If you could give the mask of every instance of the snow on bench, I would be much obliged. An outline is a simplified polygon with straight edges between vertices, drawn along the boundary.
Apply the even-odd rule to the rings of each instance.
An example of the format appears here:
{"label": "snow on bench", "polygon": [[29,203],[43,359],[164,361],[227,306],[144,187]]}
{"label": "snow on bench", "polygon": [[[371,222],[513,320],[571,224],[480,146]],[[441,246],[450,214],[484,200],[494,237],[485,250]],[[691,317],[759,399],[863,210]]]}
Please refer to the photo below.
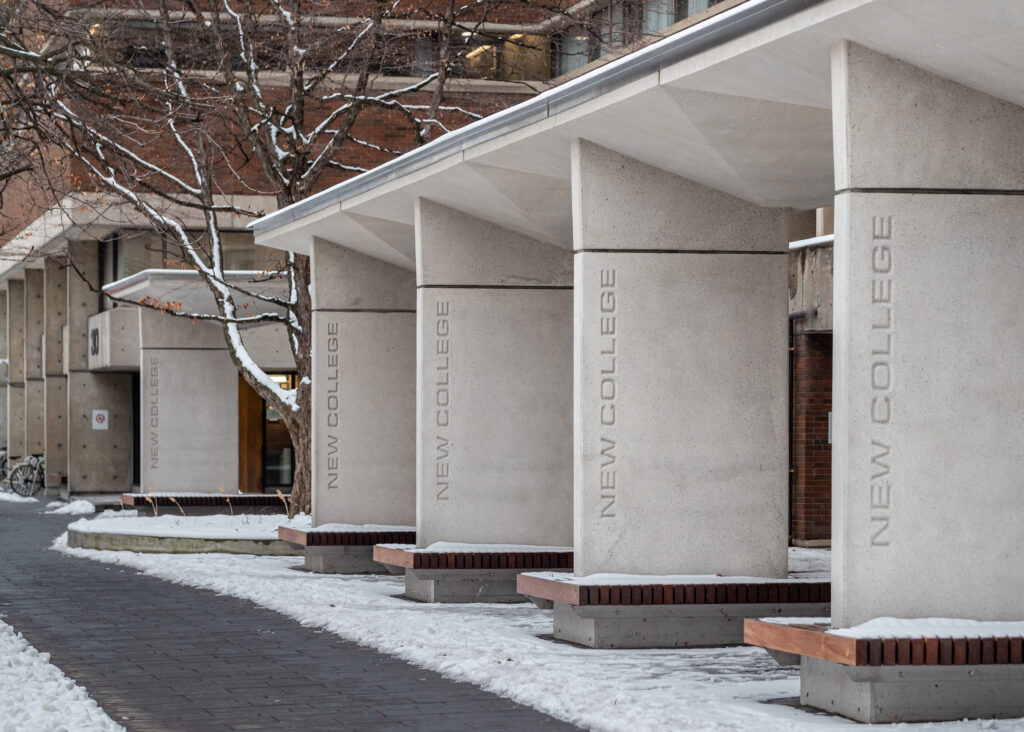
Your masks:
{"label": "snow on bench", "polygon": [[751,577],[707,575],[669,575],[663,576],[611,574],[596,574],[581,578],[558,573],[521,573],[518,578],[518,591],[523,595],[553,602],[577,606],[614,605],[663,605],[786,603],[830,603],[831,587],[830,581],[794,579],[789,580]]}
{"label": "snow on bench", "polygon": [[417,548],[411,544],[379,544],[374,547],[374,560],[383,564],[407,569],[422,570],[437,569],[441,570],[460,569],[535,569],[554,568],[571,569],[573,565],[573,552],[571,547],[489,544],[471,544],[447,542],[438,542],[424,548]]}
{"label": "snow on bench", "polygon": [[416,531],[414,526],[394,525],[354,524],[330,523],[311,528],[299,528],[283,526],[278,529],[278,539],[301,546],[371,546],[383,543],[397,543],[416,542]]}
{"label": "snow on bench", "polygon": [[773,651],[816,658],[848,666],[907,666],[1024,664],[1024,622],[986,622],[963,619],[928,618],[914,619],[880,618],[849,629],[833,629],[826,623],[805,623],[806,619],[746,619],[744,627],[744,642]]}

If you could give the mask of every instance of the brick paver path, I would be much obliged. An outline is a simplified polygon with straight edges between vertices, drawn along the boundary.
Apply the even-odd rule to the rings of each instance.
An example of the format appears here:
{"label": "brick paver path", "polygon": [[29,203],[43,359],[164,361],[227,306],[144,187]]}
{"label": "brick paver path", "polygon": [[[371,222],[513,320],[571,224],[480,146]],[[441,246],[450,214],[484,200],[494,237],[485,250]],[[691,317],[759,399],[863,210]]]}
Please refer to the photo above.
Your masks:
{"label": "brick paver path", "polygon": [[42,516],[40,505],[0,503],[0,615],[40,651],[51,653],[51,661],[85,688],[110,716],[132,732],[212,730],[480,730],[550,730],[571,728],[538,712],[463,683],[457,683],[324,632],[318,632],[250,602],[169,583],[126,568],[79,559],[48,550],[49,545],[70,520],[67,516]]}

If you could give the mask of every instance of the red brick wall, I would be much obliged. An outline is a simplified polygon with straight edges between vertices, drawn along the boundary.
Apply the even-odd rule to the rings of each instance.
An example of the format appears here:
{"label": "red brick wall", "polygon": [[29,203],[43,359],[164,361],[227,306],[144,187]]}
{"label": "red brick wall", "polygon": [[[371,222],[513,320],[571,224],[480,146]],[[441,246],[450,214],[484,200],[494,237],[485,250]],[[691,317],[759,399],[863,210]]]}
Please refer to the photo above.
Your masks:
{"label": "red brick wall", "polygon": [[793,540],[814,540],[831,539],[831,446],[828,442],[828,415],[832,408],[832,333],[812,333],[793,336],[792,383],[792,435],[791,514]]}

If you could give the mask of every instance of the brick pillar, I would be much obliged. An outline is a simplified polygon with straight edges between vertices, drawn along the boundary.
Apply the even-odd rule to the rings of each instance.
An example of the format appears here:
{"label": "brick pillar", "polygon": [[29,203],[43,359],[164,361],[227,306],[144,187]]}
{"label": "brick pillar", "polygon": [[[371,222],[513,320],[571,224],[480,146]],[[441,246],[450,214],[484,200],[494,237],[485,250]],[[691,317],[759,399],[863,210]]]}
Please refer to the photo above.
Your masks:
{"label": "brick pillar", "polygon": [[832,404],[832,333],[809,333],[794,336],[792,368],[792,453],[791,504],[792,540],[797,544],[823,541],[831,539],[831,446],[828,440],[828,425]]}

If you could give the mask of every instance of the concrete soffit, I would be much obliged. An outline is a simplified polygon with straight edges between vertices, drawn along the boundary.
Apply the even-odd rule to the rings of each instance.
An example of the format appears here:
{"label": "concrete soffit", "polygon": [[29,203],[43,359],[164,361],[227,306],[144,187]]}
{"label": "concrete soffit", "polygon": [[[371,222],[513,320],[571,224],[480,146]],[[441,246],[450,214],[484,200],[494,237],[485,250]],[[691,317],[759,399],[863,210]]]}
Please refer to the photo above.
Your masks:
{"label": "concrete soffit", "polygon": [[[570,151],[573,138],[585,139],[641,162],[762,206],[804,210],[832,203],[835,190],[832,141],[831,48],[847,39],[1005,100],[1024,105],[1024,57],[1019,52],[1019,29],[1024,26],[1024,5],[991,0],[828,0],[786,4],[785,0],[753,0],[499,114],[445,136],[429,145],[252,224],[259,244],[299,250],[315,235],[397,264],[394,252],[408,253],[415,200],[420,196],[547,243],[571,248]],[[704,36],[706,42],[690,55],[679,50]],[[750,28],[732,37],[726,30],[745,22]],[[706,41],[718,32],[725,38],[720,44]]]}

